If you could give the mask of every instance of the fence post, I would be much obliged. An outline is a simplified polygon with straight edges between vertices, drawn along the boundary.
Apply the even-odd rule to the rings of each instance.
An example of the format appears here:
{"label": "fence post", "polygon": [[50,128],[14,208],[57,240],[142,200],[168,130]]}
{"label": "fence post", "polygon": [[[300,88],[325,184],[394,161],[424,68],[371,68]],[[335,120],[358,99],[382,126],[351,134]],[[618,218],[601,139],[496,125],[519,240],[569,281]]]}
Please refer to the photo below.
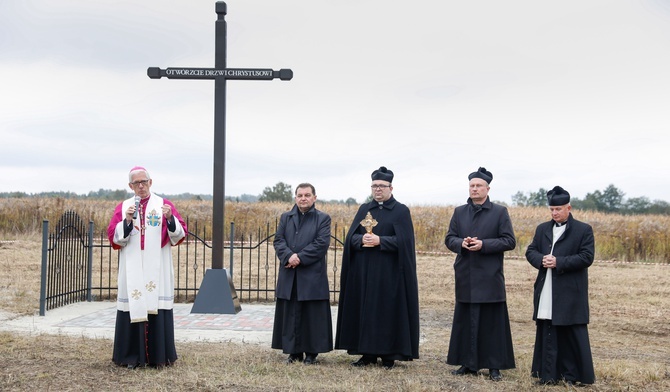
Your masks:
{"label": "fence post", "polygon": [[94,224],[93,220],[89,220],[88,245],[88,251],[87,274],[87,302],[92,302],[92,275],[93,265],[92,267],[93,261],[93,240]]}
{"label": "fence post", "polygon": [[233,267],[234,261],[233,263],[234,253],[234,222],[231,221],[230,238],[230,253],[229,251],[230,256],[229,265],[229,269],[231,278],[232,280],[233,272]]}
{"label": "fence post", "polygon": [[40,305],[39,316],[45,316],[46,310],[46,287],[47,265],[48,241],[48,220],[44,219],[43,222],[43,226],[42,230],[43,234],[42,243],[42,253],[41,272],[40,295]]}

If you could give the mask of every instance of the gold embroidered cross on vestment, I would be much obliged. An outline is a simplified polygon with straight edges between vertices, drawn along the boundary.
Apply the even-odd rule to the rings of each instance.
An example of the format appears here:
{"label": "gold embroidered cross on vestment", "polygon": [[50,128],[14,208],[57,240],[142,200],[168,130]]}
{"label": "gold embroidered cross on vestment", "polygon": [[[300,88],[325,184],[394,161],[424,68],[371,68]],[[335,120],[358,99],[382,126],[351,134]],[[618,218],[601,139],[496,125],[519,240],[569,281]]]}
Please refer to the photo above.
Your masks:
{"label": "gold embroidered cross on vestment", "polygon": [[156,284],[152,281],[148,282],[150,283],[147,283],[145,287],[146,287],[147,291],[151,292],[156,288]]}

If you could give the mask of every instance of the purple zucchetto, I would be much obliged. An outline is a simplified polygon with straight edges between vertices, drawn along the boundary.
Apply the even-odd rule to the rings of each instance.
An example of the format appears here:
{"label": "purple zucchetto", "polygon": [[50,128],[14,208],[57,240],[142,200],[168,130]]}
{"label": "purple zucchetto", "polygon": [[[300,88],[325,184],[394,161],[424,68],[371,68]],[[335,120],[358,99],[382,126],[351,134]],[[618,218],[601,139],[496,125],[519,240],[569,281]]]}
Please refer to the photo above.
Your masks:
{"label": "purple zucchetto", "polygon": [[493,178],[493,176],[491,172],[486,170],[484,167],[479,167],[479,169],[478,170],[474,172],[469,174],[468,179],[468,180],[472,180],[474,178],[478,178],[482,179],[488,183],[486,184],[490,184]]}
{"label": "purple zucchetto", "polygon": [[380,168],[372,172],[371,177],[372,180],[381,180],[386,181],[390,183],[392,182],[394,175],[392,171],[383,166],[380,167]]}
{"label": "purple zucchetto", "polygon": [[570,201],[570,194],[566,190],[559,186],[555,186],[552,190],[548,191],[547,194],[548,202],[549,206],[560,206],[568,204]]}

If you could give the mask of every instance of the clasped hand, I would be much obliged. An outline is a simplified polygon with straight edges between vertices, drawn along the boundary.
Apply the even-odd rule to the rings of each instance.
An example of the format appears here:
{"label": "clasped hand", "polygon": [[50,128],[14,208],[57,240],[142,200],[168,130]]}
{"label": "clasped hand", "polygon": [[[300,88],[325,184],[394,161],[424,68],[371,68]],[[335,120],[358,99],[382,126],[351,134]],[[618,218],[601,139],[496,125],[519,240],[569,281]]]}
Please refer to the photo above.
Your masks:
{"label": "clasped hand", "polygon": [[480,240],[476,237],[467,237],[463,240],[462,247],[471,251],[478,251],[482,249],[483,244],[482,240]]}
{"label": "clasped hand", "polygon": [[378,235],[371,233],[366,233],[365,235],[364,233],[362,240],[362,244],[365,246],[376,246],[380,244],[380,239]]}
{"label": "clasped hand", "polygon": [[286,268],[295,268],[300,264],[300,260],[298,254],[294,253],[289,259],[285,267]]}
{"label": "clasped hand", "polygon": [[544,255],[542,261],[542,266],[545,268],[556,268],[556,260],[555,256],[551,255]]}

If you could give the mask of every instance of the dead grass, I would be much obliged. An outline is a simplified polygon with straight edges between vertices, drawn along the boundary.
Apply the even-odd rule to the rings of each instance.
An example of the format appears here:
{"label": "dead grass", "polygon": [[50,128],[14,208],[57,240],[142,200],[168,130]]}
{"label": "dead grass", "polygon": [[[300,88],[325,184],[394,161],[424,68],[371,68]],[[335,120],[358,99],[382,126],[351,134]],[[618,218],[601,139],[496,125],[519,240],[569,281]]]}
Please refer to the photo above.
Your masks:
{"label": "dead grass", "polygon": [[[670,259],[670,215],[628,215],[608,214],[590,211],[574,211],[575,217],[592,225],[596,238],[596,258],[606,260],[638,261],[668,263]],[[48,220],[52,231],[65,211],[75,211],[84,222],[93,221],[96,234],[106,230],[111,214],[118,202],[87,199],[38,198],[0,198],[0,239],[15,239],[41,232],[43,220]],[[273,228],[281,214],[292,207],[292,203],[267,202],[263,203],[238,203],[227,201],[225,205],[225,231],[228,232],[230,221],[235,223],[236,240],[243,240],[245,235],[252,234],[268,226]],[[445,250],[444,239],[449,221],[454,210],[453,206],[410,206],[418,251],[440,252]],[[546,207],[510,207],[509,211],[517,240],[517,248],[511,251],[510,255],[521,256],[532,239],[536,226],[550,218]],[[176,203],[182,215],[194,227],[197,221],[207,240],[212,232],[212,201],[181,200]],[[359,205],[319,203],[317,207],[331,215],[334,235],[343,238]]]}
{"label": "dead grass", "polygon": [[[505,371],[502,383],[491,383],[484,374],[477,377],[456,377],[449,374],[452,367],[445,365],[453,306],[453,256],[419,256],[419,271],[422,346],[419,360],[401,364],[391,372],[378,368],[355,369],[347,365],[353,359],[344,352],[336,351],[321,356],[319,366],[285,365],[283,354],[262,345],[228,343],[177,343],[179,359],[172,368],[126,370],[111,363],[112,341],[59,335],[31,336],[4,332],[0,334],[0,390],[91,391],[221,391],[292,391],[313,390],[336,391],[386,390],[395,391],[546,391],[569,390],[568,386],[536,387],[529,375],[535,328],[532,319],[532,286],[536,272],[523,258],[510,258],[506,265],[507,290],[517,369]],[[577,389],[585,391],[670,391],[670,268],[665,264],[625,264],[598,262],[590,270],[591,316],[590,331],[597,381],[593,386]],[[0,242],[0,310],[16,314],[36,314],[39,306],[39,266],[41,243],[37,236],[10,243]]]}

